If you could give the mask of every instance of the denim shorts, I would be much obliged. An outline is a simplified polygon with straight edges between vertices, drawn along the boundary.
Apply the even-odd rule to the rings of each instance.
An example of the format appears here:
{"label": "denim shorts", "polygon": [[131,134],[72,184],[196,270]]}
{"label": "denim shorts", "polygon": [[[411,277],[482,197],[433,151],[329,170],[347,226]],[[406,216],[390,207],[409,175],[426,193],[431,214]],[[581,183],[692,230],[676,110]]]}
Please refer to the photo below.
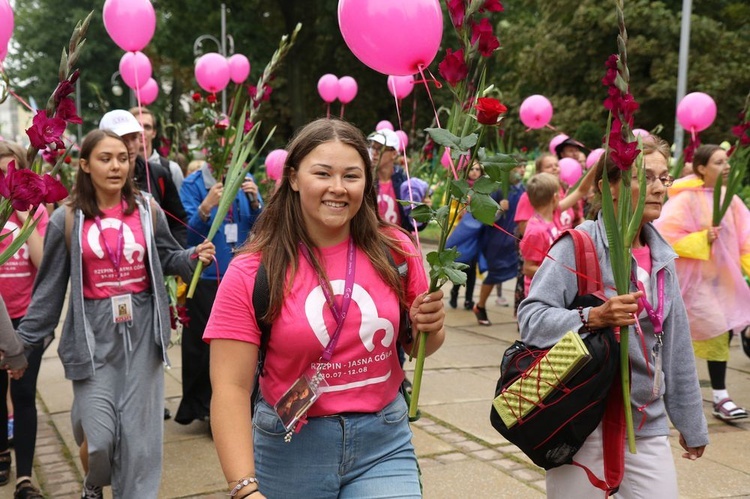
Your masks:
{"label": "denim shorts", "polygon": [[271,406],[263,400],[258,401],[253,419],[256,472],[261,492],[270,499],[284,499],[302,497],[311,499],[410,498],[421,498],[416,455],[411,441],[412,435],[407,416],[407,405],[401,393],[382,410],[375,413],[347,413],[309,419],[299,433],[294,433],[290,443],[284,441],[285,431],[280,420]]}

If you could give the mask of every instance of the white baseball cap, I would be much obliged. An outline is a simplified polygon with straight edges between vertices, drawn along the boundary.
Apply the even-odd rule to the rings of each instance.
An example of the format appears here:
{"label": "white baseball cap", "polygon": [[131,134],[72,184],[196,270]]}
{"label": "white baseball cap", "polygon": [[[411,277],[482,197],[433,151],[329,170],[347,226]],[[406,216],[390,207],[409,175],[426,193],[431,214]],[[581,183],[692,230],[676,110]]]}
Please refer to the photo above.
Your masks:
{"label": "white baseball cap", "polygon": [[128,134],[137,132],[139,133],[144,130],[136,118],[129,111],[118,109],[106,113],[101,119],[99,123],[99,129],[106,130],[110,130],[121,137]]}
{"label": "white baseball cap", "polygon": [[366,138],[370,141],[373,141],[385,146],[398,150],[400,145],[400,140],[398,135],[392,130],[384,128],[378,131],[372,133]]}

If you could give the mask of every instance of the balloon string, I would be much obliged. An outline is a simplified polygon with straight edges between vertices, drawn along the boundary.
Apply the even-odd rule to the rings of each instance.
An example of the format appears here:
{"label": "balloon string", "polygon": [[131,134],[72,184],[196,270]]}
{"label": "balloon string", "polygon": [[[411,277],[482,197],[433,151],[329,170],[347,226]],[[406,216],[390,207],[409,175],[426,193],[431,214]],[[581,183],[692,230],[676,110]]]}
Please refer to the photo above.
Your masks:
{"label": "balloon string", "polygon": [[417,106],[417,102],[416,93],[412,93],[413,99],[412,120],[410,134],[410,139],[412,139],[416,138],[416,126]]}
{"label": "balloon string", "polygon": [[149,158],[146,157],[147,151],[145,134],[145,130],[142,125],[143,117],[139,83],[138,78],[138,71],[134,71],[135,75],[135,79],[136,87],[135,91],[137,102],[139,117],[139,124],[141,124],[141,135],[144,157],[145,166],[146,170],[146,176],[147,190],[150,194],[152,191],[150,179],[150,173]]}
{"label": "balloon string", "polygon": [[340,119],[342,119],[344,118],[344,114],[345,104],[343,103],[341,104],[340,115]]}
{"label": "balloon string", "polygon": [[330,103],[326,103],[326,118],[329,119],[330,119]]}
{"label": "balloon string", "polygon": [[[440,82],[436,80],[433,74],[427,68],[427,72],[431,75],[431,79],[427,79],[424,74],[424,69],[421,64],[418,69],[422,79],[415,81],[415,85],[418,83],[424,83],[425,88],[426,88],[429,100],[432,107],[436,123],[438,128],[442,128],[435,103],[429,87],[429,82],[431,81],[435,82],[437,88],[442,88]],[[455,180],[458,180],[458,174],[452,158],[449,153],[449,164]]]}
{"label": "balloon string", "polygon": [[20,96],[14,92],[11,88],[7,88],[7,92],[11,95],[27,108],[28,110],[33,111],[35,110]]}
{"label": "balloon string", "polygon": [[[407,185],[409,200],[410,202],[414,202],[414,197],[412,187],[408,158],[406,152],[406,145],[399,139],[398,149],[402,156],[403,157],[404,167],[407,179]],[[417,221],[410,216],[413,232],[417,246],[417,248],[421,254],[422,248],[417,225]],[[395,87],[394,89],[393,96],[397,114],[399,129],[403,131],[402,119],[399,100],[395,92]],[[396,193],[397,197],[400,196],[400,193]],[[414,209],[411,204],[410,204],[410,208]],[[422,202],[421,198],[418,202]]]}

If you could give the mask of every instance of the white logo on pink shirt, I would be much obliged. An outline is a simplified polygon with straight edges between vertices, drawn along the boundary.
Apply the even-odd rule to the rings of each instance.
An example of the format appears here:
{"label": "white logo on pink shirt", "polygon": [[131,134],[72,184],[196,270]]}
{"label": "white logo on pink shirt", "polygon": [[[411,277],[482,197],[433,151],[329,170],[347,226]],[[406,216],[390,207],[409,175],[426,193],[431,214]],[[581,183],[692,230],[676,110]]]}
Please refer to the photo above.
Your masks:
{"label": "white logo on pink shirt", "polygon": [[[133,256],[137,254],[137,258],[138,262],[143,262],[145,255],[145,248],[136,241],[132,230],[129,226],[118,219],[114,218],[106,218],[101,220],[101,225],[103,230],[112,229],[119,231],[121,223],[123,226],[123,239],[124,243],[123,254],[129,264],[133,264],[136,258]],[[88,244],[93,252],[98,258],[103,259],[106,257],[105,251],[100,242],[100,232],[96,224],[92,224],[86,236]],[[111,249],[116,252],[116,248]]]}
{"label": "white logo on pink shirt", "polygon": [[[16,235],[19,235],[21,227],[12,221],[8,220],[4,226],[3,232],[10,233],[3,242],[8,241],[8,246],[12,245]],[[30,260],[28,243],[24,242],[17,252],[13,255],[12,260]]]}

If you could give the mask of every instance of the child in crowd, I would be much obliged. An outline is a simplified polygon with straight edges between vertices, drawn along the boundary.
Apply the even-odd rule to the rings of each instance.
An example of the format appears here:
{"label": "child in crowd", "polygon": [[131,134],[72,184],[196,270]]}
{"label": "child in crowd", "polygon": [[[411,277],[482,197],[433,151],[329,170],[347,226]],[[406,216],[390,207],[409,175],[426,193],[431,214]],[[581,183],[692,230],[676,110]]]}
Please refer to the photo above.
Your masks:
{"label": "child in crowd", "polygon": [[529,200],[534,210],[534,214],[527,223],[523,238],[520,244],[521,254],[524,261],[523,268],[525,293],[528,294],[532,278],[543,261],[552,244],[560,232],[554,220],[554,214],[559,202],[559,182],[553,174],[547,173],[540,173],[531,178],[526,187]]}

